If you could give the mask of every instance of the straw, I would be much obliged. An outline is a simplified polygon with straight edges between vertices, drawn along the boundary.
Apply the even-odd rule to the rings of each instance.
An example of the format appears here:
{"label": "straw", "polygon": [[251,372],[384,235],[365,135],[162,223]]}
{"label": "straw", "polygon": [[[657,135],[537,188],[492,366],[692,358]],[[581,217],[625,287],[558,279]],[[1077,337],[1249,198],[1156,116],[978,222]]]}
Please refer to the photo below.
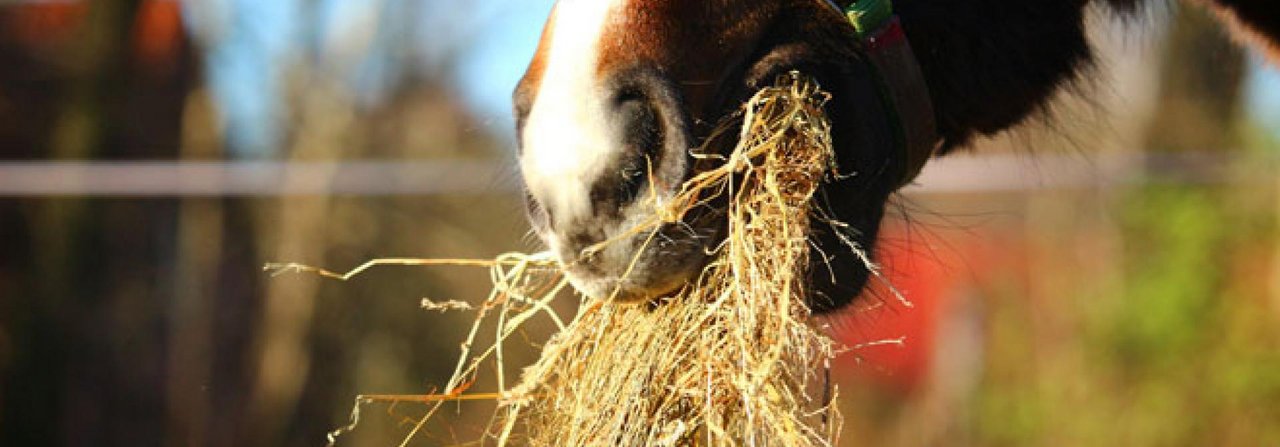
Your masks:
{"label": "straw", "polygon": [[[330,442],[357,427],[361,404],[375,402],[428,404],[427,416],[420,418],[404,442],[412,441],[444,402],[493,398],[500,403],[480,444],[548,446],[681,445],[732,446],[742,445],[835,446],[841,424],[827,370],[839,347],[829,337],[811,325],[811,310],[805,305],[810,223],[827,220],[810,206],[820,185],[837,176],[828,121],[823,108],[829,97],[810,79],[794,72],[758,92],[742,109],[738,144],[719,166],[694,176],[670,201],[655,206],[652,218],[620,238],[656,233],[660,226],[679,223],[689,210],[715,199],[726,204],[726,237],[700,275],[677,293],[648,306],[585,299],[567,323],[549,306],[569,284],[550,254],[506,254],[492,261],[460,261],[406,260],[374,261],[344,275],[294,264],[268,265],[274,272],[307,271],[345,280],[374,265],[480,265],[490,267],[494,289],[484,302],[473,307],[456,302],[423,301],[432,310],[469,310],[477,313],[452,375],[441,394],[422,396],[358,396],[350,425],[331,433]],[[560,329],[543,348],[540,359],[513,381],[502,373],[504,345],[521,326],[537,316],[548,316]],[[469,394],[483,363],[497,362],[497,392]],[[494,344],[482,348],[474,345],[484,323],[497,321]]]}

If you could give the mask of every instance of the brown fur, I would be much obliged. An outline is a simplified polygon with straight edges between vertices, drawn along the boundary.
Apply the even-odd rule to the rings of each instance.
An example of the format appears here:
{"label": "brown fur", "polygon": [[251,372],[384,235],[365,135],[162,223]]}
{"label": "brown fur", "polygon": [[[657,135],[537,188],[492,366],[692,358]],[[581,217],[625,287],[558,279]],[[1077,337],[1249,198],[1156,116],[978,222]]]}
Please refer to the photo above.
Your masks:
{"label": "brown fur", "polygon": [[[644,157],[684,153],[683,144],[675,151],[654,151],[664,140],[701,146],[749,95],[784,71],[799,70],[814,77],[834,97],[827,110],[834,124],[832,136],[840,168],[854,175],[823,187],[818,196],[830,213],[854,230],[849,236],[863,248],[873,250],[886,201],[902,181],[906,158],[892,142],[893,126],[863,55],[862,44],[841,15],[820,0],[632,0],[605,25],[597,75],[625,98],[629,84],[649,86],[648,95],[669,99],[662,120],[643,119],[631,142],[635,147],[618,161],[619,167]],[[1042,108],[1055,93],[1079,79],[1093,63],[1093,52],[1085,35],[1085,8],[1095,1],[1102,2],[1121,15],[1139,10],[1145,0],[897,0],[894,6],[920,64],[932,99],[942,154],[968,144],[975,136],[994,134],[1018,124]],[[842,307],[861,291],[869,272],[829,228],[816,227],[813,244],[826,256],[811,267],[814,293],[810,305],[820,312]],[[1280,15],[1272,0],[1191,0],[1207,3],[1251,41],[1258,41],[1276,57]],[[716,225],[715,209],[693,214],[687,227],[703,235],[679,241],[680,232],[663,233],[673,239],[660,253],[637,258],[654,265],[699,256]],[[618,180],[615,167],[605,171],[591,191],[596,219],[620,219],[620,210],[642,187]],[[543,44],[516,92],[516,113],[520,124],[536,96],[553,27],[549,25]],[[683,163],[653,163],[657,166],[680,167],[657,172],[653,180],[669,187],[680,184],[700,168],[692,156]],[[583,246],[601,239],[586,222],[568,232]],[[676,282],[685,267],[669,267],[651,280]],[[711,141],[705,147],[724,150],[733,142]],[[531,216],[550,215],[531,200]]]}
{"label": "brown fur", "polygon": [[[1091,0],[900,0],[894,3],[921,63],[931,90],[945,151],[967,144],[975,135],[990,135],[1018,124],[1089,66],[1093,55],[1084,34],[1084,9]],[[715,88],[732,76],[727,71],[742,64],[769,25],[785,10],[792,14],[823,14],[820,0],[633,0],[607,31],[602,62],[598,69],[603,73],[646,61],[670,69],[669,75],[682,82],[691,111],[695,117],[714,112]],[[1280,9],[1272,0],[1193,0],[1216,10],[1240,40],[1259,47],[1280,65]],[[1146,0],[1100,0],[1121,14],[1136,11]]]}

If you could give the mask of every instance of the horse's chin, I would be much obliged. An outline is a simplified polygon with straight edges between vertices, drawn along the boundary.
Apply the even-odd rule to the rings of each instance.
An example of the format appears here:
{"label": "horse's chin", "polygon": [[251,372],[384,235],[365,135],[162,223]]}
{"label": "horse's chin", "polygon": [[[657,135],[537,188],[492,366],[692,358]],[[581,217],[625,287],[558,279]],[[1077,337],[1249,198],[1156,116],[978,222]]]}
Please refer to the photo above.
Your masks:
{"label": "horse's chin", "polygon": [[600,246],[595,252],[585,253],[578,247],[559,247],[555,252],[570,283],[578,292],[591,298],[619,303],[640,303],[653,301],[676,293],[699,274],[710,261],[711,256],[704,244],[713,240],[709,229],[698,231],[687,225],[667,225],[655,233],[645,232]]}
{"label": "horse's chin", "polygon": [[631,272],[620,275],[601,274],[567,265],[565,271],[570,284],[582,294],[593,299],[609,301],[615,303],[643,303],[650,302],[675,294],[692,279],[691,271],[698,271],[700,265],[688,270],[664,270],[662,260],[655,259],[651,262],[633,264]]}
{"label": "horse's chin", "polygon": [[[570,283],[579,293],[592,299],[622,304],[638,304],[653,303],[672,296],[698,277],[713,257],[706,249],[693,247],[690,241],[688,248],[678,249],[671,246],[640,248],[648,237],[632,241],[617,241],[613,250],[606,248],[593,256],[581,258],[575,262],[562,262],[563,269]],[[862,293],[870,277],[869,271],[863,261],[829,231],[816,231],[811,242],[816,249],[810,257],[806,295],[806,302],[815,313],[821,314],[838,310]],[[871,239],[858,238],[858,244],[873,251],[875,230],[871,229]],[[570,258],[562,254],[561,259]]]}
{"label": "horse's chin", "polygon": [[570,274],[568,278],[572,286],[582,294],[592,299],[624,304],[636,304],[652,302],[675,293],[679,290],[681,283],[673,287],[656,287],[650,284],[643,285],[634,283],[620,278],[609,278]]}

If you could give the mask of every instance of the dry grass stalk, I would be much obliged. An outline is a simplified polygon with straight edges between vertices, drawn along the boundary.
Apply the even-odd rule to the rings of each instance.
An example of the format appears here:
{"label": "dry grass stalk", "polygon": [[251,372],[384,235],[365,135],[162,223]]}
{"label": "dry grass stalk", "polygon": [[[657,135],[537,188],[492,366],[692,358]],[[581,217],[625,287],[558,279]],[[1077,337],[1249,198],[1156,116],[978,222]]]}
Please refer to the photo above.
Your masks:
{"label": "dry grass stalk", "polygon": [[[635,232],[655,231],[658,225],[678,221],[689,209],[716,197],[728,197],[728,235],[698,280],[655,307],[585,301],[572,321],[565,324],[547,304],[568,285],[548,255],[509,254],[488,263],[495,286],[489,299],[475,309],[477,317],[445,393],[429,397],[360,396],[350,426],[333,433],[335,437],[355,428],[361,402],[421,402],[431,406],[406,440],[407,444],[444,402],[463,399],[484,361],[498,362],[498,394],[500,406],[486,437],[490,442],[549,446],[680,445],[744,445],[833,446],[840,425],[824,375],[837,347],[826,335],[810,326],[810,312],[804,302],[809,226],[816,214],[810,200],[824,180],[836,174],[829,125],[822,108],[828,97],[810,80],[794,73],[758,93],[745,107],[739,144],[721,166],[690,179],[676,197],[656,211],[653,221]],[[540,359],[512,385],[502,374],[503,344],[523,323],[538,315],[548,315],[561,329],[544,348]],[[482,351],[473,346],[482,323],[496,318],[496,342]],[[296,265],[274,265],[273,270],[309,270],[342,280],[352,277]],[[434,265],[440,261],[391,260],[391,264]]]}
{"label": "dry grass stalk", "polygon": [[835,351],[832,341],[808,325],[809,311],[803,300],[811,198],[825,177],[834,173],[828,124],[821,109],[826,97],[810,81],[790,76],[777,86],[762,90],[747,106],[739,145],[721,168],[694,177],[662,216],[673,221],[689,208],[715,194],[728,194],[728,237],[699,279],[656,308],[609,304],[589,306],[544,351],[541,360],[526,371],[521,383],[510,392],[498,440],[507,439],[516,423],[523,422],[529,445],[829,445],[835,429],[823,423],[833,409],[810,393],[824,386],[820,374]]}

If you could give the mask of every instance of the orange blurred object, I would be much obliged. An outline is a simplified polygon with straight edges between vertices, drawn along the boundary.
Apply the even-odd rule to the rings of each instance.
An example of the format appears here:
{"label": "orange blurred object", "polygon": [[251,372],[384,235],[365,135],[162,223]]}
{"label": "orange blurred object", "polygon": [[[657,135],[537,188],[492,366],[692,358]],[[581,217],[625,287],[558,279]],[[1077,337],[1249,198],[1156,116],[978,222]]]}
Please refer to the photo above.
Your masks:
{"label": "orange blurred object", "polygon": [[4,26],[2,31],[6,40],[16,41],[19,45],[31,49],[39,49],[59,46],[67,42],[73,37],[76,30],[84,20],[88,11],[88,1],[66,1],[58,2],[22,3],[11,5],[0,5],[0,15],[3,19]]}
{"label": "orange blurred object", "polygon": [[[0,5],[0,23],[4,24],[0,31],[4,39],[16,42],[19,46],[35,52],[52,51],[73,41],[87,18],[92,4],[90,0],[63,0]],[[173,0],[146,0],[140,4],[132,22],[130,38],[132,54],[136,62],[144,66],[164,67],[172,65],[180,55],[184,37],[180,4]]]}
{"label": "orange blurred object", "polygon": [[940,310],[953,280],[942,273],[939,260],[912,252],[910,244],[883,244],[879,251],[880,263],[887,267],[884,272],[888,281],[904,294],[910,304],[901,302],[883,280],[872,277],[860,303],[840,315],[835,326],[837,339],[845,345],[857,348],[853,353],[843,356],[844,370],[857,372],[872,382],[903,394],[909,394],[923,384],[929,371]]}
{"label": "orange blurred object", "polygon": [[[841,358],[840,369],[852,372],[883,389],[905,396],[920,390],[930,379],[940,344],[946,346],[946,340],[939,340],[939,328],[950,319],[965,317],[960,299],[973,292],[975,284],[984,281],[981,273],[998,266],[1012,268],[1016,260],[1006,259],[1003,253],[1016,252],[1016,248],[996,249],[978,238],[953,240],[900,227],[888,226],[882,231],[882,242],[878,253],[886,280],[872,278],[860,303],[832,318],[835,336],[845,346],[862,347]],[[886,281],[901,291],[909,303],[902,303],[886,285]]]}
{"label": "orange blurred object", "polygon": [[168,66],[176,62],[179,56],[184,35],[182,27],[180,7],[176,1],[168,0],[151,0],[142,3],[135,19],[133,31],[133,51],[138,62],[146,66]]}

